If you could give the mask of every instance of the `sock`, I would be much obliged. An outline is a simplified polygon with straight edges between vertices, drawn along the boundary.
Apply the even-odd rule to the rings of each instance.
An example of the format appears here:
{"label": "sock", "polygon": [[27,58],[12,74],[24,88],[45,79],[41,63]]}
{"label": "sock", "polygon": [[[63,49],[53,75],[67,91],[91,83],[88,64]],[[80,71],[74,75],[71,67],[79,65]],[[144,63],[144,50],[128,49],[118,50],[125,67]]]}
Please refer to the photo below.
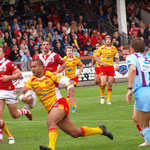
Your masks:
{"label": "sock", "polygon": [[104,97],[105,91],[105,86],[104,88],[100,88],[101,92],[100,90],[101,96],[102,97]]}
{"label": "sock", "polygon": [[6,133],[7,137],[7,138],[12,137],[13,137],[11,133],[9,131],[5,123],[3,121],[3,125],[1,129],[2,129],[2,131]]}
{"label": "sock", "polygon": [[143,137],[144,137],[141,131],[142,131],[138,123],[135,123],[136,126],[139,131]]}
{"label": "sock", "polygon": [[102,91],[101,84],[97,85],[99,86],[100,93],[99,96],[103,95],[102,94]]}
{"label": "sock", "polygon": [[150,128],[148,127],[146,128],[142,131],[142,135],[143,134],[146,141],[150,144]]}
{"label": "sock", "polygon": [[69,98],[70,98],[68,94],[67,96],[67,101],[69,104]]}
{"label": "sock", "polygon": [[73,105],[72,103],[72,107],[76,107],[76,106],[75,102]]}
{"label": "sock", "polygon": [[20,116],[21,116],[28,113],[28,110],[23,108],[24,109],[18,109],[19,115]]}
{"label": "sock", "polygon": [[87,136],[97,134],[103,134],[103,130],[102,129],[98,127],[94,128],[90,128],[86,126],[84,126],[80,127],[80,128],[82,132],[82,136]]}
{"label": "sock", "polygon": [[107,101],[110,101],[111,100],[112,90],[113,89],[108,88],[107,93]]}
{"label": "sock", "polygon": [[49,147],[53,149],[51,150],[55,150],[55,146],[58,134],[58,132],[57,128],[52,128],[48,130],[49,134]]}
{"label": "sock", "polygon": [[0,140],[3,140],[3,133],[1,129],[0,130]]}

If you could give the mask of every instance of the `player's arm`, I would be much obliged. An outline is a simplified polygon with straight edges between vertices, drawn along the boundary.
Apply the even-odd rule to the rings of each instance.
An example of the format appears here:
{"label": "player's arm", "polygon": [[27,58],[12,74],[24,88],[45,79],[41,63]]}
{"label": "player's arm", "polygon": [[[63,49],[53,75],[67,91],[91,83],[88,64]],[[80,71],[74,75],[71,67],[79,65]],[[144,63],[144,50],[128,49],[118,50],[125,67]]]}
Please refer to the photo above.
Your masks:
{"label": "player's arm", "polygon": [[30,86],[30,81],[32,80],[28,80],[27,84],[23,87],[19,95],[19,99],[25,103],[29,104],[29,105],[33,103],[33,99],[30,95],[26,96],[25,97],[25,93],[32,89],[31,84]]}
{"label": "player's arm", "polygon": [[66,64],[64,60],[63,64],[58,66],[57,68],[57,72],[55,73],[62,73],[60,72],[64,71],[65,67],[66,69]]}
{"label": "player's arm", "polygon": [[116,53],[115,58],[116,65],[115,66],[115,70],[116,72],[119,68],[119,55],[120,54]]}
{"label": "player's arm", "polygon": [[79,77],[84,68],[84,66],[82,62],[79,66],[80,66],[79,72],[78,72],[76,76]]}
{"label": "player's arm", "polygon": [[2,75],[2,78],[1,76],[0,80],[3,80],[3,82],[6,82],[10,80],[16,80],[22,78],[22,75],[20,70],[18,69],[16,69],[13,73],[12,75]]}
{"label": "player's arm", "polygon": [[92,68],[95,62],[94,56],[93,55],[91,62],[91,66]]}
{"label": "player's arm", "polygon": [[64,76],[62,77],[61,78],[59,81],[60,86],[61,85],[65,85],[63,86],[67,87],[67,91],[70,98],[70,99],[74,100],[75,98],[74,90],[74,86],[70,79],[68,77]]}
{"label": "player's arm", "polygon": [[129,66],[128,79],[128,91],[126,97],[126,102],[129,104],[132,98],[133,92],[132,87],[134,80],[134,79],[136,75],[136,66],[132,64],[130,65]]}

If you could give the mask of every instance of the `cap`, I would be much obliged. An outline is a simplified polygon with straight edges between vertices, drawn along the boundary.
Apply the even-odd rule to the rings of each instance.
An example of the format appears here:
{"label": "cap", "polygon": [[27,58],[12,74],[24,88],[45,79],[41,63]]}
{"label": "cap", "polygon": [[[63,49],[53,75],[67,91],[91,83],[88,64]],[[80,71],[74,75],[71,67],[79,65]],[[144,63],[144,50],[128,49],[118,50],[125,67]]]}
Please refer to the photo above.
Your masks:
{"label": "cap", "polygon": [[108,38],[112,39],[113,38],[109,35],[108,34],[105,38],[105,40]]}

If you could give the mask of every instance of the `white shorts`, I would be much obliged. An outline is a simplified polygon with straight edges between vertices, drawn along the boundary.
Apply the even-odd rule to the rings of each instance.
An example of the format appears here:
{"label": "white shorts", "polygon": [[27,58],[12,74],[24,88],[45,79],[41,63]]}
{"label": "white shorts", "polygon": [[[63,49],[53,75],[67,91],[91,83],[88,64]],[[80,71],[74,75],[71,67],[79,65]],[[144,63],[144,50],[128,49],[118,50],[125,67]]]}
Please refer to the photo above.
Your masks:
{"label": "white shorts", "polygon": [[16,90],[9,90],[11,91],[7,90],[0,90],[0,100],[4,100],[6,104],[13,104],[18,103],[17,97]]}

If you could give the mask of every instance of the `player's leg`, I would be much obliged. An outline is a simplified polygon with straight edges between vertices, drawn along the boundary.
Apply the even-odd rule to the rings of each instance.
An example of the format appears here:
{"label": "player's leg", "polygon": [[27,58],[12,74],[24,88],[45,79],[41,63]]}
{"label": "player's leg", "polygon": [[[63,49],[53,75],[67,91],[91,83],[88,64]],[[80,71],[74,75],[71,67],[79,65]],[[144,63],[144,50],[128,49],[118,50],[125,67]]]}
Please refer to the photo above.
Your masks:
{"label": "player's leg", "polygon": [[58,127],[65,132],[75,138],[83,136],[88,136],[96,134],[99,134],[104,135],[110,138],[110,139],[114,139],[113,138],[112,134],[108,131],[106,129],[104,125],[100,125],[100,126],[95,128],[91,128],[87,126],[76,127],[76,126],[70,117],[65,117],[60,123],[59,121]]}
{"label": "player's leg", "polygon": [[[55,150],[55,146],[58,134],[58,132],[57,127],[56,129],[58,123],[62,120],[63,120],[63,119],[66,115],[66,113],[63,109],[59,108],[58,109],[59,105],[58,107],[52,108],[49,114],[48,115],[47,121],[49,136],[49,144],[48,148],[51,148],[53,150]],[[47,148],[48,147],[42,146],[40,146],[40,149],[42,150],[46,150]]]}
{"label": "player's leg", "polygon": [[107,76],[105,74],[103,77],[102,75],[100,79],[101,81],[101,101],[100,99],[101,104],[104,104],[104,101],[105,89],[107,78]]}
{"label": "player's leg", "polygon": [[2,142],[3,140],[3,135],[2,131],[6,133],[7,137],[9,140],[9,144],[14,144],[15,142],[13,137],[6,125],[4,121],[2,119],[2,115],[5,104],[5,101],[4,100],[0,100],[0,126],[1,132],[0,130],[1,138],[0,138]]}
{"label": "player's leg", "polygon": [[150,112],[144,112],[136,109],[135,112],[135,116],[137,120],[137,122],[139,122],[140,127],[142,131],[142,133],[144,136],[144,137],[149,144],[150,144],[150,128],[149,124],[150,118]]}
{"label": "player's leg", "polygon": [[107,104],[111,104],[111,100],[112,90],[112,85],[114,80],[114,76],[108,76],[107,80],[108,82],[107,96]]}
{"label": "player's leg", "polygon": [[12,118],[16,119],[20,117],[25,114],[28,119],[31,120],[32,120],[32,113],[25,107],[21,109],[18,109],[18,103],[7,103],[8,108],[10,113],[12,117]]}
{"label": "player's leg", "polygon": [[[132,118],[136,126],[140,133],[141,133],[142,137],[144,137],[142,133],[142,131],[138,122],[137,121],[135,114],[135,105],[134,103],[133,110],[133,114]],[[147,141],[145,139],[144,143],[143,143],[138,146],[145,146],[149,145]]]}

